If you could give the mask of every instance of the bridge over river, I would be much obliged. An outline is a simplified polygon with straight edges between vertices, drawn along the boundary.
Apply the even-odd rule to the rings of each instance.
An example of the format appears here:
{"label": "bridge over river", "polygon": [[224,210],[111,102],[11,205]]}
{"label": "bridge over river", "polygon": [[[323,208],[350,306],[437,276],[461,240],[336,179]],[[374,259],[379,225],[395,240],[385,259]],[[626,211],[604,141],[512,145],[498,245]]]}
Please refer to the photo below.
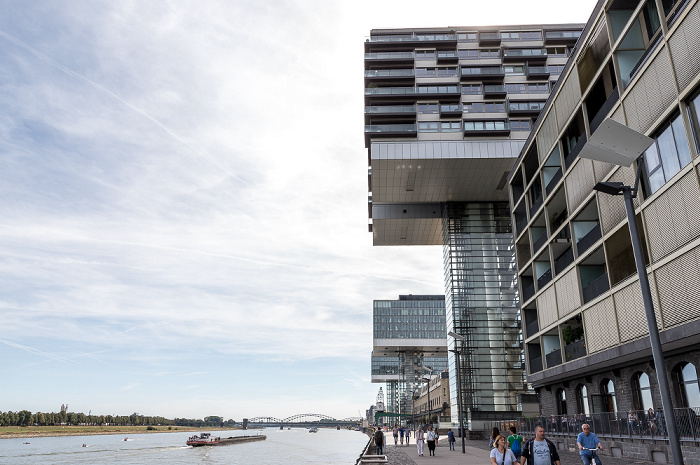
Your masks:
{"label": "bridge over river", "polygon": [[272,417],[254,417],[247,420],[247,427],[302,427],[306,428],[314,426],[319,427],[330,427],[335,428],[339,425],[341,428],[350,427],[357,427],[362,425],[362,417],[350,417],[341,419],[337,419],[327,415],[311,413],[293,415],[283,419]]}

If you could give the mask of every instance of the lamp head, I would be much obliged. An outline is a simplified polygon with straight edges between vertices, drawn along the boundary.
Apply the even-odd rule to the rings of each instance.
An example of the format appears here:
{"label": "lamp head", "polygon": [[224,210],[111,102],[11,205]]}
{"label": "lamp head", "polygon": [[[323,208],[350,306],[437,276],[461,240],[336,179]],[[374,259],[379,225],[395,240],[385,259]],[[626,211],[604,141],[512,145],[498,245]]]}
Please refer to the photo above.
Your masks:
{"label": "lamp head", "polygon": [[582,158],[606,162],[616,165],[629,167],[636,161],[653,142],[652,139],[610,118],[606,118],[600,125],[585,144],[578,157]]}
{"label": "lamp head", "polygon": [[621,182],[597,182],[593,188],[594,190],[605,193],[611,195],[621,195],[624,190],[625,185]]}

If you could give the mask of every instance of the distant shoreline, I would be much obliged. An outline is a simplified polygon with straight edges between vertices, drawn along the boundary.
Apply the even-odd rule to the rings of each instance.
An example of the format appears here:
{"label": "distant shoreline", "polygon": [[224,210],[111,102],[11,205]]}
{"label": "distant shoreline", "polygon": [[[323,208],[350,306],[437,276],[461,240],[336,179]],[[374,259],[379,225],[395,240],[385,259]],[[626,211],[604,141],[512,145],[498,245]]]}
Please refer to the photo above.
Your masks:
{"label": "distant shoreline", "polygon": [[145,426],[133,427],[102,427],[110,429],[96,429],[97,427],[76,427],[69,426],[59,429],[59,427],[31,427],[31,429],[26,429],[12,430],[13,427],[4,427],[0,428],[0,439],[14,439],[31,438],[73,436],[110,435],[126,435],[164,433],[190,432],[197,431],[215,431],[239,429],[240,428],[219,428],[207,427],[203,428],[191,427],[173,427],[169,430],[167,426],[157,427],[153,430],[147,430]]}

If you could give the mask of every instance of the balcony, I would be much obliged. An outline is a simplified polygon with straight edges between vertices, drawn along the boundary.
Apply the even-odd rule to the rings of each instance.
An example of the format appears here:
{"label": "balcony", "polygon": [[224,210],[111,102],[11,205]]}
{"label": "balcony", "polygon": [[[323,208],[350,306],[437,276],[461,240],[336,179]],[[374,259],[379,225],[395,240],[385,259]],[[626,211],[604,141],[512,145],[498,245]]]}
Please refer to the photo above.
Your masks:
{"label": "balcony", "polygon": [[459,100],[461,96],[461,89],[459,85],[435,85],[431,86],[417,86],[417,92],[420,97],[425,97],[427,96],[436,98],[451,99],[455,99]]}
{"label": "balcony", "polygon": [[547,235],[546,231],[543,227],[542,229],[543,229],[541,236],[540,234],[535,240],[534,238],[533,246],[533,250],[535,254],[539,251],[542,246],[547,242]]}
{"label": "balcony", "polygon": [[510,126],[508,121],[464,121],[464,132],[465,136],[484,135],[492,135],[496,136],[501,135],[506,135],[510,134]]}
{"label": "balcony", "polygon": [[598,224],[588,232],[576,243],[577,253],[580,256],[589,248],[602,237],[600,225]]}
{"label": "balcony", "polygon": [[547,66],[531,66],[527,65],[525,72],[527,79],[536,79],[541,80],[549,78],[551,73]]}
{"label": "balcony", "polygon": [[410,51],[405,51],[403,52],[381,52],[365,53],[365,61],[373,63],[388,62],[395,64],[414,64],[414,52]]}
{"label": "balcony", "polygon": [[540,290],[547,284],[552,280],[552,273],[551,269],[550,269],[537,279],[537,286],[538,290]]}
{"label": "balcony", "polygon": [[546,49],[524,49],[515,48],[511,49],[503,49],[503,62],[519,62],[526,61],[529,63],[545,63],[547,59],[547,53]]}
{"label": "balcony", "polygon": [[571,361],[583,357],[587,355],[585,347],[585,340],[581,339],[565,345],[564,350],[566,361]]}
{"label": "balcony", "polygon": [[557,275],[561,273],[569,265],[574,261],[573,249],[569,248],[555,260],[555,271]]}
{"label": "balcony", "polygon": [[416,105],[381,105],[379,106],[365,106],[365,115],[378,116],[415,116],[416,112]]}
{"label": "balcony", "polygon": [[582,149],[585,144],[587,139],[585,133],[583,133],[569,153],[565,156],[565,165],[567,169],[572,165],[576,158],[578,154]]}
{"label": "balcony", "polygon": [[542,109],[544,108],[545,102],[543,101],[519,102],[521,101],[510,101],[508,104],[508,114],[516,116],[526,116],[537,117]]}
{"label": "balcony", "polygon": [[365,70],[365,78],[375,80],[392,80],[399,81],[397,80],[412,81],[415,79],[415,71],[412,69],[383,69],[379,70]]}
{"label": "balcony", "polygon": [[365,88],[365,96],[370,97],[377,97],[410,96],[414,97],[418,95],[418,91],[416,87],[411,86],[409,87],[377,87]]}
{"label": "balcony", "polygon": [[610,287],[607,273],[605,273],[600,276],[591,282],[586,286],[582,290],[583,298],[583,302],[587,303],[599,296],[610,289]]}
{"label": "balcony", "polygon": [[531,375],[533,373],[539,372],[543,370],[542,358],[540,357],[536,357],[534,358],[530,358],[530,366],[529,366]]}
{"label": "balcony", "polygon": [[544,41],[546,45],[572,45],[576,43],[581,34],[581,31],[549,31],[545,32],[545,36]]}
{"label": "balcony", "polygon": [[617,87],[615,88],[609,97],[608,97],[603,105],[593,118],[590,123],[591,133],[593,133],[607,116],[613,107],[617,102],[619,98],[619,91]]}
{"label": "balcony", "polygon": [[461,104],[443,104],[445,105],[440,105],[439,110],[441,116],[462,116],[463,108]]}
{"label": "balcony", "polygon": [[525,302],[535,295],[535,291],[534,282],[527,287],[523,287],[523,298],[522,302]]}
{"label": "balcony", "polygon": [[417,132],[416,124],[380,124],[376,125],[365,125],[365,138],[370,137],[374,138],[381,137],[414,136],[416,136]]}
{"label": "balcony", "polygon": [[443,45],[448,44],[457,46],[457,34],[435,33],[424,33],[418,34],[414,33],[412,34],[402,34],[382,35],[370,36],[367,42],[373,49],[379,47],[385,46],[390,47],[394,47],[398,44],[413,45],[421,45],[435,44]]}
{"label": "balcony", "polygon": [[562,171],[561,167],[559,167],[552,177],[552,178],[547,184],[545,188],[546,195],[548,196],[554,189],[559,181],[562,177]]}
{"label": "balcony", "polygon": [[494,67],[461,67],[461,81],[494,82],[503,82],[506,73],[502,67],[492,66]]}
{"label": "balcony", "polygon": [[535,320],[531,322],[526,325],[526,337],[531,337],[535,335],[539,330],[538,320],[536,318]]}
{"label": "balcony", "polygon": [[443,63],[457,63],[459,60],[458,52],[454,51],[437,51],[437,62],[442,64]]}
{"label": "balcony", "polygon": [[501,37],[499,32],[480,32],[478,40],[480,46],[485,45],[501,45]]}
{"label": "balcony", "polygon": [[551,368],[558,365],[562,364],[561,350],[555,350],[545,355],[546,360],[546,364],[547,368]]}
{"label": "balcony", "polygon": [[507,88],[503,85],[483,85],[483,93],[484,97],[495,98],[499,98],[506,97],[507,93]]}

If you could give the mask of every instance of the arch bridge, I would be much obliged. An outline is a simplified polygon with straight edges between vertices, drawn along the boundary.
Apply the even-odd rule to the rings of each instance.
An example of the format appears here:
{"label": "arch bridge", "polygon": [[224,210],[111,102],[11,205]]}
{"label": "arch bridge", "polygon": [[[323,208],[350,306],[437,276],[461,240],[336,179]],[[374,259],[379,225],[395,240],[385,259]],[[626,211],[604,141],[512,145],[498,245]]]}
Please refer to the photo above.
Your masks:
{"label": "arch bridge", "polygon": [[255,417],[248,419],[248,426],[255,427],[309,427],[313,426],[322,427],[353,427],[362,425],[362,418],[358,417],[349,417],[342,419],[336,419],[328,415],[312,413],[304,413],[290,416],[283,419],[272,417]]}

